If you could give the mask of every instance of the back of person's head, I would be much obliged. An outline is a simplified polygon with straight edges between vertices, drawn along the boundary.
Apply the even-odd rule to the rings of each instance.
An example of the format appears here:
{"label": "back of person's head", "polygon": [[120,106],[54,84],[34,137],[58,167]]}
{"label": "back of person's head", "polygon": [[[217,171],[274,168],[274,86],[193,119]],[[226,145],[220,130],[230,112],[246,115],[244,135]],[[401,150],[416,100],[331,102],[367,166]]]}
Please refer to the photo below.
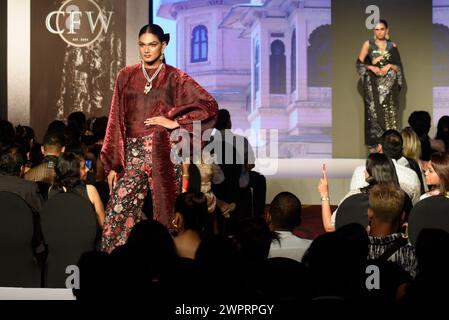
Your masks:
{"label": "back of person's head", "polygon": [[202,281],[205,288],[208,293],[206,300],[212,300],[215,302],[221,302],[232,297],[236,297],[239,293],[238,289],[241,284],[240,276],[241,264],[241,259],[238,246],[232,239],[223,235],[213,235],[204,238],[201,242],[195,254],[195,258],[203,276]]}
{"label": "back of person's head", "polygon": [[437,126],[437,132],[435,138],[436,139],[440,139],[444,141],[448,142],[449,138],[449,116],[447,115],[443,115],[439,120]]}
{"label": "back of person's head", "polygon": [[13,124],[6,120],[0,120],[0,144],[3,145],[12,145],[14,140],[15,134],[15,130]]}
{"label": "back of person's head", "polygon": [[369,245],[368,235],[365,228],[361,225],[357,223],[352,223],[343,226],[336,230],[337,239],[339,255],[341,255],[345,262],[346,263],[350,263],[351,261],[360,265],[367,260],[368,252],[368,243]]}
{"label": "back of person's head", "polygon": [[265,220],[261,218],[247,218],[249,219],[244,219],[237,224],[234,237],[237,242],[244,257],[252,261],[260,261],[266,259],[268,256],[272,240],[274,239],[274,234],[270,230]]}
{"label": "back of person's head", "polygon": [[182,215],[182,221],[184,230],[192,230],[201,233],[203,230],[207,218],[208,212],[207,200],[204,194],[200,192],[197,193],[189,192],[179,194],[176,200],[175,205],[175,213]]}
{"label": "back of person's head", "polygon": [[31,127],[27,126],[18,125],[16,128],[16,136],[23,138],[30,146],[31,148],[31,145],[35,138],[35,133],[33,129]]}
{"label": "back of person's head", "polygon": [[2,145],[0,149],[0,172],[7,175],[18,176],[21,174],[21,169],[23,165],[25,165],[26,160],[26,156],[19,151],[21,150],[17,147],[9,145]]}
{"label": "back of person's head", "polygon": [[110,280],[112,276],[111,256],[105,252],[97,251],[89,251],[82,254],[79,259],[78,264],[80,275],[80,284],[79,289],[73,289],[74,294],[78,300],[84,300],[93,301],[98,299],[102,300],[109,294],[113,286]]}
{"label": "back of person's head", "polygon": [[74,153],[80,156],[84,157],[87,151],[87,150],[86,146],[79,141],[75,141],[71,140],[73,141],[68,142],[65,147],[65,152],[69,152]]}
{"label": "back of person's head", "polygon": [[104,139],[106,132],[107,125],[108,121],[108,118],[104,116],[102,117],[98,117],[94,119],[92,126],[92,132],[95,139],[97,141]]}
{"label": "back of person's head", "polygon": [[200,245],[196,251],[195,258],[201,265],[209,267],[220,267],[236,266],[240,262],[240,258],[239,251],[237,244],[231,239],[223,235],[213,235],[207,237],[201,241]]}
{"label": "back of person's head", "polygon": [[428,134],[431,127],[431,119],[430,114],[426,111],[415,111],[410,114],[410,115],[408,119],[409,124],[417,134],[420,137]]}
{"label": "back of person's head", "polygon": [[335,231],[322,234],[313,241],[301,260],[311,272],[311,282],[314,288],[314,296],[327,296],[356,297],[363,289],[362,283],[363,267],[366,263],[366,259],[368,254],[368,238],[366,230],[359,224],[354,223],[343,226]]}
{"label": "back of person's head", "polygon": [[142,259],[145,259],[145,254],[150,260],[153,265],[165,266],[173,261],[176,257],[175,244],[167,228],[159,222],[155,220],[142,220],[133,227],[128,238],[126,245],[135,252],[142,255]]}
{"label": "back of person's head", "polygon": [[431,164],[440,181],[439,189],[441,194],[445,195],[449,190],[449,154],[440,152],[437,152],[432,154],[431,159]]}
{"label": "back of person's head", "polygon": [[395,185],[390,183],[379,183],[373,187],[370,191],[369,196],[369,207],[372,211],[375,219],[383,223],[387,223],[391,225],[397,225],[400,221],[403,210],[404,200],[405,195],[403,191]]}
{"label": "back of person's head", "polygon": [[441,229],[425,228],[419,232],[416,244],[416,256],[418,260],[418,264],[419,272],[432,272],[436,270],[444,270],[446,273],[449,266],[449,252],[447,249],[449,246],[449,233]]}
{"label": "back of person's head", "polygon": [[215,126],[216,129],[218,130],[231,129],[231,119],[229,111],[226,109],[219,109],[218,112],[217,120]]}
{"label": "back of person's head", "polygon": [[417,135],[413,130],[411,127],[406,127],[401,131],[401,135],[403,140],[403,149],[402,153],[404,157],[412,159],[417,160],[420,158],[421,150],[421,144],[419,139]]}
{"label": "back of person's head", "polygon": [[386,155],[378,153],[373,153],[368,156],[366,163],[366,170],[369,176],[366,180],[369,185],[371,186],[381,182],[392,183],[399,186],[399,182],[393,162]]}
{"label": "back of person's head", "polygon": [[59,154],[64,146],[64,139],[63,135],[60,135],[56,133],[47,132],[44,136],[43,144],[44,150],[47,154],[48,153],[50,152],[55,154]]}
{"label": "back of person's head", "polygon": [[301,211],[302,209],[300,200],[293,194],[289,192],[281,192],[275,196],[270,205],[269,211],[271,228],[274,230],[287,230],[291,231],[297,226],[301,223]]}
{"label": "back of person's head", "polygon": [[67,123],[68,127],[73,128],[79,131],[81,135],[84,134],[85,130],[86,130],[87,122],[86,117],[84,113],[80,111],[76,111],[78,112],[73,112],[69,115],[67,119]]}
{"label": "back of person's head", "polygon": [[396,160],[400,159],[402,156],[403,142],[401,134],[398,131],[391,129],[390,130],[386,130],[383,134],[380,139],[380,143],[382,147],[382,152],[389,157]]}
{"label": "back of person's head", "polygon": [[81,183],[80,169],[81,165],[81,158],[77,154],[69,152],[64,152],[59,156],[58,161],[54,169],[55,171],[55,185],[61,187],[72,188],[76,186]]}
{"label": "back of person's head", "polygon": [[51,135],[55,134],[60,136],[64,136],[65,132],[66,126],[64,122],[60,120],[53,120],[48,126],[46,132],[46,134],[51,134]]}

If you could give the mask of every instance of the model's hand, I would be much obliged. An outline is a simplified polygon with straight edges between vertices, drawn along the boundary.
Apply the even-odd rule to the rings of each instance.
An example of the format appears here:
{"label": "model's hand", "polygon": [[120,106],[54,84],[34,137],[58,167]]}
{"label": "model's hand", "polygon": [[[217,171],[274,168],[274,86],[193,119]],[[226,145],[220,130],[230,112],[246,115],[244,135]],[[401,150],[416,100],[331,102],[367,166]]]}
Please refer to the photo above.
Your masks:
{"label": "model's hand", "polygon": [[155,125],[159,125],[164,127],[168,129],[174,129],[180,126],[179,125],[176,121],[174,121],[169,119],[163,116],[159,116],[155,117],[149,118],[144,121],[144,123],[146,126]]}
{"label": "model's hand", "polygon": [[370,66],[367,68],[375,74],[378,75],[380,75],[380,68],[379,68],[375,66]]}
{"label": "model's hand", "polygon": [[380,69],[381,76],[382,75],[386,75],[388,72],[392,67],[392,65],[390,64],[388,64],[386,65]]}
{"label": "model's hand", "polygon": [[111,196],[112,192],[112,191],[115,186],[117,179],[117,175],[116,171],[112,170],[111,170],[108,175],[107,178],[110,194]]}

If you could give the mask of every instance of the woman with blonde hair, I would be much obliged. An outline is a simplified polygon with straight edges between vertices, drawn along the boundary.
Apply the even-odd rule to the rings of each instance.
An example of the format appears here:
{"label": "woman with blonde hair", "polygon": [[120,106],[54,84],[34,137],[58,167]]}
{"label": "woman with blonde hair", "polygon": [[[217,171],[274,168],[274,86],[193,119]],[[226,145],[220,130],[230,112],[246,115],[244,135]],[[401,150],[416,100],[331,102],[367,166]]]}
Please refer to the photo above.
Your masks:
{"label": "woman with blonde hair", "polygon": [[421,188],[420,187],[421,195],[428,191],[427,185],[424,183],[425,179],[424,172],[427,168],[427,162],[420,160],[421,152],[421,143],[415,131],[409,126],[402,129],[401,134],[403,141],[403,147],[402,154],[407,160],[410,168],[416,172],[420,182]]}

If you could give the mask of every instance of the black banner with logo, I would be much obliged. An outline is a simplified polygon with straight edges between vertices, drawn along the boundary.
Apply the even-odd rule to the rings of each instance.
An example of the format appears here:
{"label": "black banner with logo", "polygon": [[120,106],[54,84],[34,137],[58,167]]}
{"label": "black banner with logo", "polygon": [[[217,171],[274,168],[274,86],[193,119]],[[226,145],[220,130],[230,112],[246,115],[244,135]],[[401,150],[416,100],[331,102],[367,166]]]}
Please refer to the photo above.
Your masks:
{"label": "black banner with logo", "polygon": [[38,136],[42,136],[48,124],[55,119],[65,120],[70,113],[76,111],[83,111],[88,118],[108,114],[114,84],[117,73],[125,64],[126,34],[126,1],[118,0],[73,0],[67,1],[41,0],[33,0],[31,4],[31,60],[30,125],[35,129]]}

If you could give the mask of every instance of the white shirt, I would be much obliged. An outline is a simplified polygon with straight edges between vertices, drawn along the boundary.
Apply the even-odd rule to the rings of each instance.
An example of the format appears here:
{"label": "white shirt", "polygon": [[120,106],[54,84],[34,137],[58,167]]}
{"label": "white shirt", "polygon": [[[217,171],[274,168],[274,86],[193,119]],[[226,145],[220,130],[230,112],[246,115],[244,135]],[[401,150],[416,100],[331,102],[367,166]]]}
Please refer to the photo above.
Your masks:
{"label": "white shirt", "polygon": [[305,252],[309,247],[313,240],[303,239],[294,235],[291,231],[275,231],[279,236],[280,243],[276,240],[272,241],[269,254],[269,258],[276,257],[283,257],[293,259],[300,262]]}
{"label": "white shirt", "polygon": [[[401,189],[407,193],[411,199],[413,204],[419,201],[420,195],[420,182],[418,177],[415,171],[403,165],[406,163],[408,164],[408,161],[403,157],[396,161],[397,160],[392,159],[392,160],[395,167]],[[365,179],[365,165],[360,165],[354,170],[351,181],[350,190],[359,189],[368,186],[368,184]]]}

